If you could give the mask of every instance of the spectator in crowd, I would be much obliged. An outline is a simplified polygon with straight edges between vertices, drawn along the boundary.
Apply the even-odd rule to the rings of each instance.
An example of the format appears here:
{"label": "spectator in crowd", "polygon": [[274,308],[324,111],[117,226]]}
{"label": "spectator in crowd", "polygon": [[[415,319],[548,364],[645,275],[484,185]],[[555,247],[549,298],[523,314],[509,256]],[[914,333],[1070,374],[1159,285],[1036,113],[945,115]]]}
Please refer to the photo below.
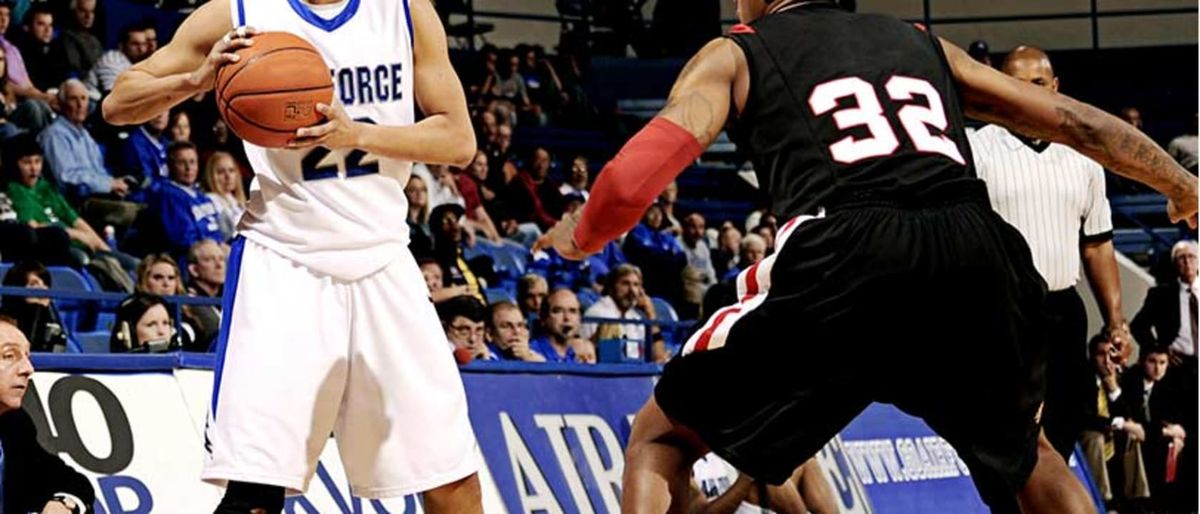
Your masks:
{"label": "spectator in crowd", "polygon": [[[188,274],[190,278],[187,288],[189,296],[216,298],[222,297],[226,276],[226,264],[227,256],[225,248],[215,240],[209,239],[203,239],[192,245],[188,253]],[[219,311],[220,307],[213,307]]]}
{"label": "spectator in crowd", "polygon": [[520,57],[511,52],[505,52],[500,58],[497,68],[498,73],[493,77],[490,92],[498,103],[498,109],[502,118],[507,117],[510,123],[515,123],[518,116],[527,119],[534,110],[534,106],[530,101],[523,77],[519,74],[520,64]]}
{"label": "spectator in crowd", "polygon": [[191,124],[190,115],[184,110],[180,109],[171,112],[167,127],[167,134],[171,142],[192,141]]}
{"label": "spectator in crowd", "polygon": [[[67,346],[68,334],[49,298],[43,297],[29,297],[5,296],[0,307],[0,313],[15,320],[17,326],[30,342],[32,350],[38,352],[64,352]],[[47,268],[37,261],[26,261],[15,264],[3,277],[3,286],[8,287],[20,287],[34,289],[49,289],[52,284],[52,278]]]}
{"label": "spectator in crowd", "polygon": [[1131,329],[1135,339],[1144,347],[1161,347],[1169,350],[1173,364],[1182,365],[1181,371],[1194,373],[1196,364],[1197,324],[1197,301],[1200,291],[1197,282],[1197,272],[1199,268],[1197,242],[1186,240],[1175,243],[1170,254],[1175,265],[1176,280],[1156,286],[1148,292],[1144,303],[1131,324]]}
{"label": "spectator in crowd", "polygon": [[0,509],[12,513],[38,512],[45,514],[59,514],[89,511],[95,500],[94,490],[87,478],[67,465],[55,454],[46,451],[39,442],[37,429],[30,416],[22,407],[22,402],[29,388],[34,371],[30,358],[31,344],[10,319],[0,318],[0,411],[0,447],[3,451],[3,464],[7,471],[0,476],[0,491],[4,492]]}
{"label": "spectator in crowd", "polygon": [[993,66],[989,46],[985,40],[976,40],[969,45],[968,54],[975,60],[990,67]]}
{"label": "spectator in crowd", "polygon": [[[463,206],[468,223],[464,224],[472,238],[476,232],[482,233],[490,240],[494,242],[500,242],[502,238],[491,218],[484,206],[484,201],[477,183],[475,176],[480,175],[479,168],[487,170],[487,153],[480,149],[471,164],[465,169],[450,167],[455,177],[455,184],[464,201]],[[486,177],[486,171],[481,174]]]}
{"label": "spectator in crowd", "polygon": [[14,124],[36,134],[50,124],[53,118],[52,108],[58,106],[58,98],[35,86],[31,80],[22,55],[17,46],[10,42],[5,36],[10,26],[13,9],[13,4],[9,1],[0,1],[0,47],[3,51],[5,80],[16,99],[15,106],[9,110],[8,117]]}
{"label": "spectator in crowd", "polygon": [[5,57],[5,50],[0,46],[0,103],[0,137],[0,141],[6,140],[25,130],[14,121],[18,115],[17,110],[22,105],[18,101],[13,84],[8,80],[5,69],[7,65]]}
{"label": "spectator in crowd", "polygon": [[197,187],[198,169],[198,155],[195,145],[189,142],[171,143],[168,152],[168,163],[171,180],[155,191],[150,200],[150,210],[157,220],[161,221],[167,250],[173,254],[182,257],[194,243],[204,239],[225,240],[220,228],[217,205]]}
{"label": "spectator in crowd", "polygon": [[475,360],[498,360],[498,356],[489,349],[485,341],[485,319],[487,312],[484,303],[472,296],[462,295],[437,304],[437,311],[448,341],[460,364]]}
{"label": "spectator in crowd", "polygon": [[574,292],[568,289],[562,288],[553,291],[542,305],[540,323],[542,335],[531,342],[532,348],[551,362],[578,362],[592,364],[596,362],[594,343],[580,336],[581,322],[581,306]]}
{"label": "spectator in crowd", "polygon": [[[478,267],[473,267],[468,264],[463,255],[463,235],[464,231],[459,222],[463,215],[462,207],[452,204],[445,204],[434,209],[430,215],[430,226],[433,233],[434,247],[434,259],[441,267],[445,274],[443,282],[443,286],[466,286],[467,294],[485,302],[482,294],[483,286],[475,271]],[[490,259],[485,266],[491,267]]]}
{"label": "spectator in crowd", "polygon": [[766,245],[766,255],[770,255],[776,250],[775,245],[775,239],[776,231],[775,226],[772,222],[774,218],[770,216],[768,219],[764,219],[764,222],[753,229],[752,233],[761,237],[764,241]]}
{"label": "spectator in crowd", "polygon": [[61,193],[42,176],[43,160],[41,149],[31,135],[21,135],[10,140],[5,146],[4,156],[9,180],[7,190],[20,221],[36,228],[47,226],[58,226],[65,230],[74,244],[71,250],[80,266],[96,261],[111,259],[115,261],[117,272],[100,273],[121,285],[116,290],[128,291],[133,286],[124,274],[133,271],[138,265],[138,259],[114,249],[69,205]]}
{"label": "spectator in crowd", "polygon": [[1200,141],[1198,141],[1197,116],[1193,116],[1190,128],[1187,132],[1171,140],[1168,146],[1168,151],[1182,166],[1186,168],[1194,174],[1198,173],[1198,162],[1200,162]]}
{"label": "spectator in crowd", "polygon": [[143,293],[135,293],[122,301],[117,308],[116,315],[110,338],[110,353],[160,353],[180,349],[180,341],[174,335],[175,330],[168,305],[162,297]]}
{"label": "spectator in crowd", "polygon": [[730,222],[725,222],[720,229],[716,249],[713,253],[713,266],[717,276],[723,278],[727,276],[731,270],[736,269],[742,243],[742,233]]}
{"label": "spectator in crowd", "polygon": [[441,265],[436,261],[430,258],[419,260],[419,266],[426,284],[429,290],[431,299],[435,304],[441,303],[455,297],[469,294],[469,288],[465,285],[460,285],[444,286],[444,274]]}
{"label": "spectator in crowd", "polygon": [[201,183],[201,188],[217,209],[218,226],[222,235],[222,240],[231,240],[235,234],[238,222],[246,208],[247,199],[242,179],[235,158],[227,152],[217,151],[208,157]]}
{"label": "spectator in crowd", "polygon": [[488,109],[483,109],[477,114],[476,123],[478,134],[477,140],[479,145],[485,148],[493,146],[497,143],[500,124],[494,112]]}
{"label": "spectator in crowd", "polygon": [[711,254],[705,237],[706,221],[701,213],[693,213],[684,217],[682,221],[682,232],[677,240],[682,249],[687,260],[687,266],[684,273],[683,293],[680,311],[681,316],[688,319],[693,319],[697,317],[704,293],[711,286],[717,282]]}
{"label": "spectator in crowd", "polygon": [[637,323],[607,323],[598,327],[596,323],[583,323],[581,330],[581,337],[597,342],[612,339],[622,339],[638,343],[645,349],[648,360],[661,363],[668,359],[664,341],[657,325],[652,326],[647,337],[647,327],[640,322],[644,320],[652,321],[657,318],[653,303],[642,287],[643,279],[642,271],[636,266],[631,264],[624,264],[619,266],[608,275],[604,296],[584,312],[584,317],[633,321]]}
{"label": "spectator in crowd", "polygon": [[533,321],[537,320],[543,304],[549,292],[549,285],[545,278],[535,273],[530,273],[520,277],[517,283],[517,302],[525,319]]}
{"label": "spectator in crowd", "polygon": [[546,362],[547,358],[530,348],[530,331],[526,320],[517,306],[507,301],[494,304],[490,308],[490,314],[488,320],[488,335],[490,339],[490,352],[502,360],[533,362]]}
{"label": "spectator in crowd", "polygon": [[167,156],[166,150],[168,143],[165,133],[169,116],[168,112],[163,112],[129,132],[129,136],[122,141],[119,154],[120,167],[116,174],[130,177],[135,183],[147,186],[160,180],[166,179],[168,175]]}
{"label": "spectator in crowd", "polygon": [[[83,125],[88,115],[88,94],[83,83],[75,79],[68,79],[63,83],[58,92],[62,114],[38,136],[53,177],[60,187],[68,187],[68,196],[88,199],[91,205],[84,205],[85,216],[94,221],[98,217],[117,227],[125,227],[131,224],[138,209],[136,205],[112,200],[125,198],[132,190],[133,182],[112,176],[105,168],[100,147]],[[94,216],[88,213],[91,208],[98,213]]]}
{"label": "spectator in crowd", "polygon": [[64,51],[67,68],[73,74],[78,77],[85,77],[99,59],[105,48],[100,40],[92,31],[95,25],[97,0],[70,0],[70,10],[72,15],[72,22],[66,30],[60,36]]}
{"label": "spectator in crowd", "polygon": [[414,176],[420,177],[424,184],[428,196],[427,201],[427,208],[430,209],[446,203],[454,203],[464,207],[465,203],[463,196],[458,191],[456,176],[447,165],[415,163],[412,168]]}
{"label": "spectator in crowd", "polygon": [[[165,297],[170,296],[185,296],[186,292],[184,288],[179,267],[171,256],[164,253],[147,255],[137,269],[137,292]],[[190,304],[180,306],[182,315],[181,330],[181,347],[186,350],[203,352],[208,350],[208,344],[197,344],[198,336],[213,338],[219,329],[219,318],[213,319],[211,312],[195,311]]]}
{"label": "spectator in crowd", "polygon": [[[1149,489],[1142,456],[1141,444],[1146,438],[1145,428],[1123,410],[1122,391],[1118,382],[1121,367],[1117,360],[1118,351],[1105,333],[1094,337],[1089,343],[1089,356],[1093,368],[1094,378],[1090,403],[1086,404],[1087,420],[1080,441],[1092,475],[1101,496],[1107,504],[1122,500],[1122,493],[1126,493],[1129,500],[1148,498]],[[1113,483],[1118,478],[1124,479],[1115,490]]]}
{"label": "spectator in crowd", "polygon": [[736,266],[730,269],[723,278],[724,281],[735,281],[740,273],[754,264],[759,262],[766,257],[768,248],[766,241],[763,237],[757,234],[752,233],[746,235],[741,241],[739,249],[739,259]]}
{"label": "spectator in crowd", "polygon": [[682,225],[679,220],[675,217],[675,208],[678,198],[678,186],[676,181],[672,181],[660,195],[657,203],[661,207],[664,219],[660,231],[669,233],[673,236],[678,236],[682,230]]}
{"label": "spectator in crowd", "polygon": [[540,46],[533,45],[517,52],[522,57],[521,72],[530,101],[541,112],[539,118],[543,125],[548,121],[549,115],[560,102],[561,98],[562,86],[557,74],[549,60],[545,58],[544,51]]}
{"label": "spectator in crowd", "polygon": [[494,187],[501,182],[508,182],[517,174],[516,166],[512,162],[513,156],[511,147],[513,126],[507,123],[502,123],[498,126],[494,142],[485,147],[488,159],[484,167],[487,171],[479,178]]}
{"label": "spectator in crowd", "polygon": [[585,202],[588,197],[589,177],[588,162],[585,156],[577,156],[573,159],[568,181],[560,186],[560,193],[565,197],[571,195],[579,195]]}
{"label": "spectator in crowd", "polygon": [[24,58],[29,76],[35,87],[46,90],[59,86],[68,76],[67,61],[61,40],[55,40],[54,15],[46,4],[33,4],[26,13],[25,28],[26,33],[20,45],[20,50]]}
{"label": "spectator in crowd", "polygon": [[1167,484],[1165,473],[1170,461],[1178,459],[1178,450],[1194,443],[1182,425],[1178,423],[1181,409],[1185,400],[1171,384],[1164,380],[1170,367],[1168,353],[1163,347],[1147,347],[1142,349],[1141,364],[1126,372],[1120,380],[1121,398],[1127,403],[1123,412],[1145,429],[1146,439],[1142,446],[1151,498],[1154,504],[1149,512],[1175,512],[1177,482]]}
{"label": "spectator in crowd", "polygon": [[1131,106],[1123,107],[1119,112],[1119,117],[1131,125],[1140,130],[1144,130],[1144,123],[1142,113],[1137,107]]}
{"label": "spectator in crowd", "polygon": [[0,261],[11,262],[19,262],[27,260],[36,260],[52,266],[77,266],[78,264],[70,252],[70,238],[65,229],[59,226],[45,226],[35,228],[26,223],[21,223],[12,202],[4,189],[0,187]]}
{"label": "spectator in crowd", "polygon": [[529,204],[533,212],[528,217],[539,225],[540,229],[547,230],[553,226],[562,215],[563,196],[560,192],[560,185],[549,177],[552,160],[550,153],[544,148],[538,147],[533,151],[527,171],[521,171],[520,178],[530,200]]}
{"label": "spectator in crowd", "polygon": [[680,297],[682,290],[682,272],[687,263],[687,258],[681,246],[675,238],[664,230],[667,226],[661,205],[655,204],[649,207],[643,217],[642,222],[631,230],[625,239],[623,250],[630,263],[642,269],[655,271],[645,278],[645,287],[647,294],[674,300]]}
{"label": "spectator in crowd", "polygon": [[404,190],[408,205],[407,225],[409,233],[409,249],[418,259],[431,256],[433,247],[432,235],[428,223],[430,206],[429,201],[429,194],[426,180],[421,175],[414,173],[409,178]]}
{"label": "spectator in crowd", "polygon": [[159,46],[156,27],[152,23],[144,25],[143,30],[146,36],[146,51],[145,56],[147,57],[158,50]]}
{"label": "spectator in crowd", "polygon": [[87,82],[92,88],[105,94],[111,91],[118,75],[152,54],[147,28],[140,25],[131,25],[122,29],[119,45],[117,49],[107,51],[98,59],[88,76]]}
{"label": "spectator in crowd", "polygon": [[478,53],[479,65],[468,77],[463,78],[471,84],[467,88],[470,97],[476,99],[481,104],[487,99],[491,97],[491,88],[498,80],[497,67],[499,56],[497,48],[491,44],[485,44]]}

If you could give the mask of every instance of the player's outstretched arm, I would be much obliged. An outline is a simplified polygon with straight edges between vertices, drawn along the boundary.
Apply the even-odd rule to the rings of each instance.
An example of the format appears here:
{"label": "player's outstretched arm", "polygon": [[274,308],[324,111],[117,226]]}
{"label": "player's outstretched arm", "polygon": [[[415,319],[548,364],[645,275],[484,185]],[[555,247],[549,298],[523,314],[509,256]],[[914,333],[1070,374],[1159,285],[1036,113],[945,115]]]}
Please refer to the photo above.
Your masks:
{"label": "player's outstretched arm", "polygon": [[1061,143],[1072,147],[1115,172],[1148,185],[1168,196],[1171,221],[1185,220],[1194,228],[1196,224],[1197,200],[1197,180],[1173,160],[1165,151],[1139,130],[1102,110],[1060,94],[1019,81],[974,60],[962,49],[942,39],[942,44],[955,77],[963,94],[966,113],[980,120],[999,124],[1029,137]]}
{"label": "player's outstretched arm", "polygon": [[109,123],[121,125],[142,123],[173,107],[188,98],[212,89],[217,68],[227,62],[234,62],[238,57],[230,52],[251,44],[252,29],[233,30],[229,0],[213,0],[203,5],[184,20],[169,44],[161,48],[149,57],[118,76],[112,92],[102,103],[103,116]]}
{"label": "player's outstretched arm", "polygon": [[721,38],[709,42],[686,65],[673,87],[665,107],[648,125],[631,138],[601,172],[581,215],[566,218],[540,239],[535,248],[553,247],[565,258],[578,259],[601,250],[607,243],[633,227],[658,195],[717,137],[726,122],[733,92],[746,67],[745,58],[740,48],[729,39]]}
{"label": "player's outstretched arm", "polygon": [[352,121],[340,106],[319,104],[317,108],[330,122],[296,131],[297,138],[289,147],[300,148],[319,145],[333,149],[354,148],[385,157],[416,162],[443,164],[465,167],[471,162],[476,152],[475,139],[461,83],[449,59],[446,37],[437,14],[429,0],[411,0],[411,13],[414,24],[414,83],[415,99],[426,117],[417,124],[406,126],[374,125]]}

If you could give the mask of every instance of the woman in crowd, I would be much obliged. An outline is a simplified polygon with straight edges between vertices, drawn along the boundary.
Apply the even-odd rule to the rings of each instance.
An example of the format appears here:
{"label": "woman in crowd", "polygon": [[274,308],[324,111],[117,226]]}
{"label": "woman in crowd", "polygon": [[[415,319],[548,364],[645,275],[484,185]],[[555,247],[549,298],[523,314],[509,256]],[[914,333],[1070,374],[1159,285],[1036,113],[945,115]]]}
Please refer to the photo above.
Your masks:
{"label": "woman in crowd", "polygon": [[175,330],[167,303],[160,296],[138,292],[123,300],[116,310],[116,318],[110,339],[110,352],[115,353],[157,353],[181,349],[179,338],[175,336]]}
{"label": "woman in crowd", "polygon": [[428,224],[429,207],[429,193],[426,180],[417,174],[412,174],[409,179],[404,189],[408,204],[407,224],[409,231],[409,248],[417,259],[432,256],[432,239]]}
{"label": "woman in crowd", "polygon": [[239,169],[234,157],[228,152],[216,151],[207,160],[201,184],[203,190],[218,208],[218,221],[220,229],[226,240],[232,239],[236,230],[238,221],[245,210],[247,199]]}
{"label": "woman in crowd", "polygon": [[171,113],[167,127],[167,133],[171,142],[192,141],[191,126],[191,122],[190,117],[186,111],[182,110],[176,110]]}
{"label": "woman in crowd", "polygon": [[[44,297],[29,297],[5,296],[0,307],[0,312],[16,320],[18,327],[30,341],[32,352],[65,352],[68,337],[67,333],[49,299]],[[42,264],[35,261],[26,261],[15,265],[5,274],[2,284],[7,287],[21,287],[39,289],[50,289],[51,277],[48,271]]]}
{"label": "woman in crowd", "polygon": [[[178,265],[174,259],[165,253],[146,255],[137,271],[137,291],[140,293],[164,297],[169,296],[186,296]],[[184,304],[180,309],[182,313],[181,332],[181,346],[187,351],[207,351],[207,344],[199,345],[196,341],[208,341],[219,331],[220,319],[210,314],[209,309],[192,309]]]}

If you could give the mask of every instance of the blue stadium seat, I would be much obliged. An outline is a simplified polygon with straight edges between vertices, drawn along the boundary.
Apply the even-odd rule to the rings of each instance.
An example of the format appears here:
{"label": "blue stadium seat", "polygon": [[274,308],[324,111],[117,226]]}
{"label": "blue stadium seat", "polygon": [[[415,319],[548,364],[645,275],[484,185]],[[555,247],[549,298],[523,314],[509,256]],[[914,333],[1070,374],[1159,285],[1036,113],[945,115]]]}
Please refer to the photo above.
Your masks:
{"label": "blue stadium seat", "polygon": [[671,304],[664,299],[659,297],[652,297],[651,300],[657,315],[655,319],[662,321],[678,322],[679,320],[677,313]]}
{"label": "blue stadium seat", "polygon": [[581,305],[581,313],[586,312],[588,308],[600,299],[600,295],[591,289],[582,289],[576,292],[577,297]]}
{"label": "blue stadium seat", "polygon": [[110,349],[109,345],[111,335],[109,332],[95,331],[93,332],[81,332],[74,335],[80,346],[80,350],[84,353],[109,353]]}
{"label": "blue stadium seat", "polygon": [[[74,333],[84,330],[94,330],[98,309],[98,305],[94,302],[62,299],[55,302],[61,316],[62,323],[69,333]],[[71,268],[54,266],[47,268],[51,276],[53,289],[63,290],[86,291],[90,292],[99,290],[93,279]]]}
{"label": "blue stadium seat", "polygon": [[497,287],[495,288],[488,288],[484,290],[484,295],[489,305],[500,302],[506,302],[516,303],[515,293],[506,287]]}

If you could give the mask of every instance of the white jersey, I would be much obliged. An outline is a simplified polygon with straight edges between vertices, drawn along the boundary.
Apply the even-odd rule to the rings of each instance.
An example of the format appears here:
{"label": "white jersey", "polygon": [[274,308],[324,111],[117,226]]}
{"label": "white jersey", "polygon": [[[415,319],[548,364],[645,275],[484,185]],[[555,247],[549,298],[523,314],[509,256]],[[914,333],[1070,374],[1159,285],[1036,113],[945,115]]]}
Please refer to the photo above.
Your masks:
{"label": "white jersey", "polygon": [[[331,151],[321,147],[301,150],[269,149],[245,143],[246,154],[256,175],[245,214],[238,225],[240,234],[316,272],[354,281],[383,268],[408,249],[407,204],[403,189],[411,170],[411,162],[378,157],[361,151]],[[301,0],[231,0],[231,10],[234,26],[251,26],[260,31],[287,31],[309,41],[323,56],[333,79],[335,101],[340,101],[351,118],[381,125],[400,126],[414,124],[413,79],[413,24],[407,0],[349,0],[327,5],[310,5]]]}
{"label": "white jersey", "polygon": [[[714,500],[729,490],[736,481],[740,474],[736,468],[714,453],[709,453],[693,465],[693,478],[698,485],[705,498],[710,502]],[[733,514],[769,514],[774,512],[743,501]]]}

